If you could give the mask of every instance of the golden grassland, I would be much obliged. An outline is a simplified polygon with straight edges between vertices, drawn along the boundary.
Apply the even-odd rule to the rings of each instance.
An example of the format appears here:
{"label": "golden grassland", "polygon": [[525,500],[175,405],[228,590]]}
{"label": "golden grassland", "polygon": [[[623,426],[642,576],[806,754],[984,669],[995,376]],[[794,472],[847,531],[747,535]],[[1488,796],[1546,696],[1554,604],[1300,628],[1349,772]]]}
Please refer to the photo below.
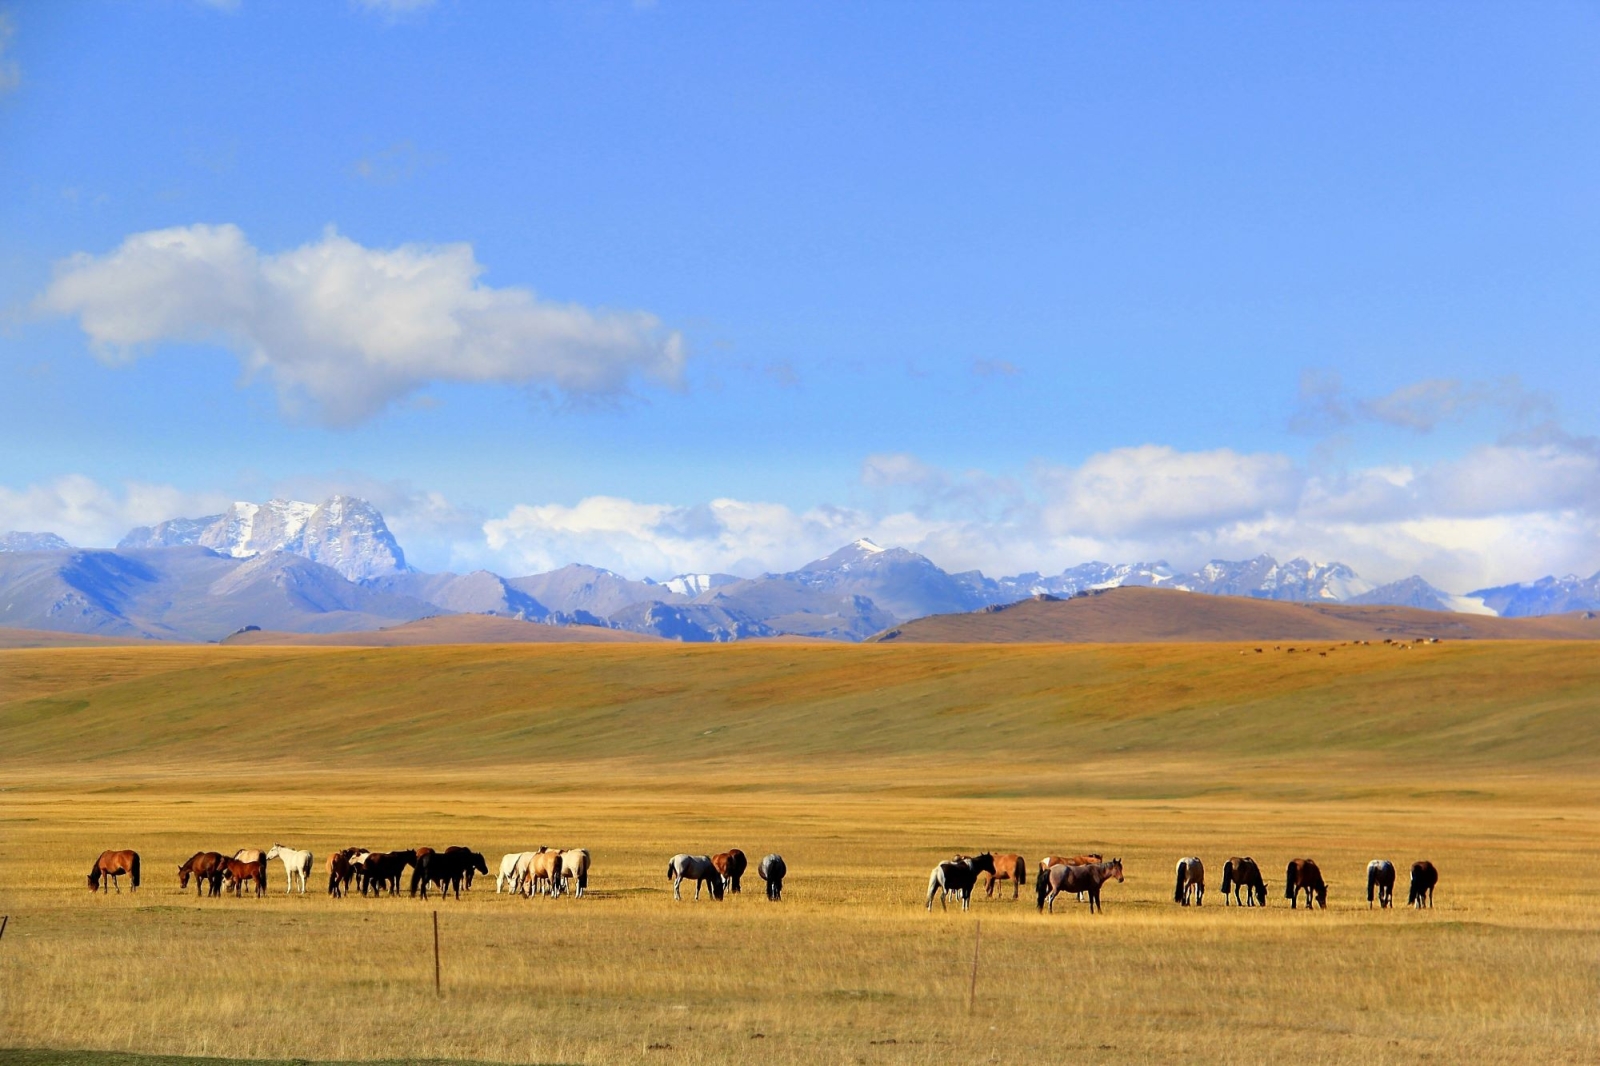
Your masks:
{"label": "golden grassland", "polygon": [[[466,647],[399,649],[109,648],[0,652],[0,912],[13,916],[0,948],[0,1045],[282,1059],[450,1058],[512,1062],[923,1062],[1122,1058],[1131,1061],[1593,1061],[1600,1057],[1600,773],[1600,650],[1581,645],[1496,643],[1390,648],[1335,646],[1327,657],[1214,645],[1115,647]],[[174,866],[193,852],[276,842],[314,849],[468,844],[489,856],[542,844],[590,847],[596,863],[590,899],[510,900],[481,880],[464,900],[284,898],[278,866],[269,899],[200,899],[178,892]],[[1028,899],[979,899],[969,914],[922,910],[928,869],[954,850],[1098,850],[1125,858],[1128,881],[1107,886],[1103,916],[1066,901],[1042,917]],[[767,904],[753,875],[738,899],[674,903],[663,871],[668,855],[730,848],[783,852],[792,870],[785,903]],[[1368,912],[1363,868],[1380,855],[1404,867],[1426,856],[1443,874],[1434,912]],[[1272,884],[1266,911],[1222,908],[1217,868],[1232,853],[1256,856]],[[90,896],[83,879],[94,854],[134,846],[146,860],[139,895]],[[1328,912],[1290,911],[1280,893],[1285,861],[1314,855],[1333,884]],[[1173,862],[1188,853],[1206,858],[1212,891],[1199,911],[1171,903]],[[444,996],[433,994],[431,910],[442,929]],[[967,1009],[974,939],[982,921],[976,1002]]]}

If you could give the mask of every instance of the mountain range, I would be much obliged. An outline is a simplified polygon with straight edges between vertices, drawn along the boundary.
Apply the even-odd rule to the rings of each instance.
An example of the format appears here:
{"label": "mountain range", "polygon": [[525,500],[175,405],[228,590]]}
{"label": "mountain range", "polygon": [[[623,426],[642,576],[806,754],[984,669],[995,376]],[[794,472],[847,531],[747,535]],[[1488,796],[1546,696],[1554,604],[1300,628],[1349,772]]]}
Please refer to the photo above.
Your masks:
{"label": "mountain range", "polygon": [[1032,572],[992,579],[977,571],[949,573],[918,553],[859,540],[793,571],[742,578],[724,574],[683,574],[666,581],[637,580],[581,563],[534,575],[506,577],[487,571],[429,574],[413,570],[377,508],[356,496],[335,495],[317,504],[280,500],[235,503],[222,514],[169,520],[130,531],[113,550],[75,549],[54,533],[0,533],[0,626],[122,637],[215,641],[243,627],[307,633],[345,632],[391,626],[438,614],[485,614],[555,625],[603,627],[686,641],[727,641],[787,634],[858,641],[917,618],[969,612],[1039,597],[1064,598],[1114,587],[1145,587],[1285,602],[1393,606],[1513,617],[1600,609],[1600,576],[1554,578],[1452,595],[1416,576],[1376,587],[1343,564],[1261,556],[1241,561],[1215,560],[1192,572],[1179,572],[1163,561],[1123,564],[1085,563],[1051,576]]}

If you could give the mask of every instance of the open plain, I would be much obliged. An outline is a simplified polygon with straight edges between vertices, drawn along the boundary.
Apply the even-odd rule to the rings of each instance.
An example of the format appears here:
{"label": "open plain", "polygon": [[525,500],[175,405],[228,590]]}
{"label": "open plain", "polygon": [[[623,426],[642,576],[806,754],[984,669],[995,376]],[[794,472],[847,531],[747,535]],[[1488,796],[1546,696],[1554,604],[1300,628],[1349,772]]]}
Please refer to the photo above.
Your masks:
{"label": "open plain", "polygon": [[[1600,817],[1600,650],[1587,643],[1497,641],[1396,647],[1319,644],[1310,655],[1228,644],[807,646],[545,645],[395,648],[99,647],[0,651],[0,914],[0,1041],[4,1046],[274,1059],[441,1059],[581,1063],[1155,1061],[1593,1061],[1600,1056]],[[267,899],[199,899],[178,890],[174,869],[190,853],[279,842],[325,854],[334,848],[467,844],[489,857],[540,845],[589,847],[595,858],[589,899],[510,899],[482,878],[461,902],[285,896],[279,865]],[[952,852],[1099,851],[1125,859],[1127,882],[1106,886],[1104,916],[1069,903],[1046,916],[1005,887],[965,913],[922,907],[929,868]],[[768,904],[753,873],[738,898],[674,903],[663,870],[670,854],[731,848],[785,854],[791,871],[783,904]],[[145,884],[137,894],[90,895],[83,875],[108,846],[140,851]],[[1243,853],[1259,859],[1270,884],[1267,910],[1222,907],[1220,863]],[[1315,856],[1332,885],[1327,912],[1291,911],[1282,896],[1283,865]],[[1209,891],[1201,910],[1172,904],[1173,862],[1192,853],[1206,859]],[[1392,858],[1401,872],[1394,912],[1368,911],[1362,873],[1373,857]],[[1433,912],[1405,910],[1405,870],[1425,857],[1443,874]],[[431,911],[440,912],[443,996],[434,995]]]}

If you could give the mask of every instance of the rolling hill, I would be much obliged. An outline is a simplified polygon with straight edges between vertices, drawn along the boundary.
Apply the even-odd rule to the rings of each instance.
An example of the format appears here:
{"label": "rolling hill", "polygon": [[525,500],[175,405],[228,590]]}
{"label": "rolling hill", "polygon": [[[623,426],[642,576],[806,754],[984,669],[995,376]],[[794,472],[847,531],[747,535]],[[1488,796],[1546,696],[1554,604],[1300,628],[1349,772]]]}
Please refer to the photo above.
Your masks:
{"label": "rolling hill", "polygon": [[1062,599],[1043,597],[968,613],[930,616],[889,629],[871,639],[881,643],[1114,643],[1137,642],[1336,641],[1400,639],[1466,639],[1583,640],[1600,639],[1600,619],[1591,612],[1514,619],[1397,607],[1288,602],[1139,587],[1120,587]]}

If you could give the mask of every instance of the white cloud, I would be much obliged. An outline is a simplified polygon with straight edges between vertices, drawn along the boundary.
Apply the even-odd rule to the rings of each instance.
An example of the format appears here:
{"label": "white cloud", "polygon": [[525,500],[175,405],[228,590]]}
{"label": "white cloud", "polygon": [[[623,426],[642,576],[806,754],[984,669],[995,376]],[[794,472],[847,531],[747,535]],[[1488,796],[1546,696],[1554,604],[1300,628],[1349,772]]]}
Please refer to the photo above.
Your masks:
{"label": "white cloud", "polygon": [[232,499],[219,493],[190,493],[168,486],[129,481],[116,490],[83,475],[66,475],[46,484],[14,488],[0,485],[0,531],[53,532],[79,547],[109,547],[134,527],[153,524],[176,516],[197,516],[217,513],[226,508]]}
{"label": "white cloud", "polygon": [[198,225],[134,234],[106,256],[79,254],[58,265],[56,278],[37,302],[43,312],[76,316],[100,357],[109,362],[133,360],[148,346],[166,342],[217,343],[235,351],[248,372],[271,378],[285,409],[341,426],[357,422],[435,381],[532,386],[580,400],[620,396],[641,378],[671,385],[679,381],[685,356],[683,340],[648,312],[597,310],[543,300],[525,288],[495,288],[479,283],[483,269],[467,244],[368,249],[329,229],[320,240],[277,254],[262,254],[235,225]]}

